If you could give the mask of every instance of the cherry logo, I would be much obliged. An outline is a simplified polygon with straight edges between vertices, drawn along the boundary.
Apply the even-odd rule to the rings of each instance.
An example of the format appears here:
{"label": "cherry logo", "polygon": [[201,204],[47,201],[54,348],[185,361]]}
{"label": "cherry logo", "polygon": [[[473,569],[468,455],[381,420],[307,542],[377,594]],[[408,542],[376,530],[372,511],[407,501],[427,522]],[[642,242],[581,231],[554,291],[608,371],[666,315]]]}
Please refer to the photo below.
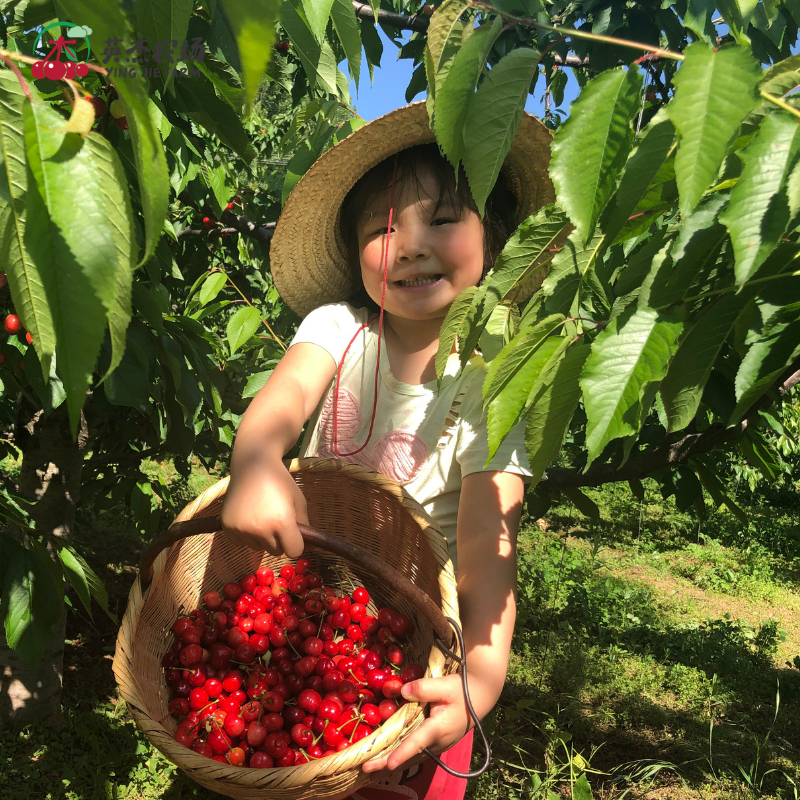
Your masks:
{"label": "cherry logo", "polygon": [[[31,68],[33,77],[37,79],[48,79],[56,81],[66,78],[85,77],[88,73],[89,69],[85,61],[79,61],[76,51],[69,45],[75,45],[80,37],[85,41],[87,49],[86,58],[90,55],[91,50],[88,37],[92,30],[85,26],[78,26],[70,22],[58,21],[44,27],[37,38],[34,49],[39,50],[50,49],[44,59],[34,62]],[[49,31],[54,28],[67,27],[66,35],[59,33],[57,38]],[[62,53],[67,61],[61,62]]]}

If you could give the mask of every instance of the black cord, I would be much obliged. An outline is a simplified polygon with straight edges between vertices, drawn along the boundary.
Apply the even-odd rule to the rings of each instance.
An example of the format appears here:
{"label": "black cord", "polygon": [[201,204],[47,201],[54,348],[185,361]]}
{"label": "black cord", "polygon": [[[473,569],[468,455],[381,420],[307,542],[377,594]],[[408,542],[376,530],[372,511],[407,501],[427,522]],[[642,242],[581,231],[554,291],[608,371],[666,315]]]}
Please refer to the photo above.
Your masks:
{"label": "black cord", "polygon": [[457,622],[449,617],[445,617],[453,628],[456,635],[462,656],[459,656],[448,648],[437,638],[435,642],[438,648],[447,656],[453,659],[460,665],[465,704],[470,715],[481,738],[486,755],[483,765],[475,771],[463,773],[452,769],[427,748],[422,751],[439,766],[451,775],[458,778],[469,779],[477,777],[484,773],[488,768],[491,760],[491,749],[483,728],[471,702],[468,686],[465,650],[462,632]]}

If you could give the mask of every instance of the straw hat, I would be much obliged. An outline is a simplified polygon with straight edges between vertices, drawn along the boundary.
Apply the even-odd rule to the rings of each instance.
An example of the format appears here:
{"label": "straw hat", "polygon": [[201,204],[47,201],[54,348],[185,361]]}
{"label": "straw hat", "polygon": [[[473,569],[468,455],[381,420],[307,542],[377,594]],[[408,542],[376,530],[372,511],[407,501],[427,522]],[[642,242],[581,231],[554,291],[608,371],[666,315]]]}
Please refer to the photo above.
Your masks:
{"label": "straw hat", "polygon": [[[360,279],[349,265],[339,225],[340,208],[348,192],[369,170],[399,151],[413,146],[435,142],[425,102],[417,102],[398,109],[359,128],[322,155],[305,174],[290,194],[279,219],[270,247],[271,270],[275,286],[284,301],[302,317],[322,304],[346,300],[358,287]],[[547,172],[550,156],[551,133],[538,119],[524,113],[503,168],[503,176],[518,202],[518,223],[556,198]],[[522,299],[538,289],[544,276],[539,273],[516,298]]]}

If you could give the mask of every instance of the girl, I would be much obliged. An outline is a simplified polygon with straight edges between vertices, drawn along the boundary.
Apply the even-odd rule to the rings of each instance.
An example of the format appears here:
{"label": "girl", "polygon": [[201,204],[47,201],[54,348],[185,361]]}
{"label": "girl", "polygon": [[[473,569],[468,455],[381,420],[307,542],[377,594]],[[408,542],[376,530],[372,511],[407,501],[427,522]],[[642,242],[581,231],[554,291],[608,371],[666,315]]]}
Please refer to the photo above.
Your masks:
{"label": "girl", "polygon": [[[487,466],[486,418],[482,413],[482,388],[487,366],[476,352],[460,375],[458,354],[451,355],[438,393],[434,363],[442,322],[458,294],[482,281],[509,235],[523,219],[554,198],[546,175],[550,133],[537,121],[525,114],[482,221],[462,171],[458,178],[435,146],[424,102],[402,108],[357,130],[322,156],[296,186],[284,207],[270,250],[273,281],[284,300],[304,318],[289,349],[242,419],[232,456],[230,485],[222,515],[224,529],[235,542],[295,558],[304,550],[297,523],[308,523],[303,496],[281,461],[310,419],[300,455],[343,458],[370,466],[402,485],[442,527],[456,572],[472,700],[480,718],[493,709],[503,687],[515,617],[515,542],[528,468],[521,426],[511,433]],[[471,725],[458,675],[415,681],[402,689],[406,699],[430,703],[430,717],[389,756],[366,762],[365,772],[381,770],[398,797],[462,798],[466,786],[427,759],[413,775],[398,769],[428,746],[456,771],[468,772],[471,752]],[[387,797],[367,787],[352,797]]]}

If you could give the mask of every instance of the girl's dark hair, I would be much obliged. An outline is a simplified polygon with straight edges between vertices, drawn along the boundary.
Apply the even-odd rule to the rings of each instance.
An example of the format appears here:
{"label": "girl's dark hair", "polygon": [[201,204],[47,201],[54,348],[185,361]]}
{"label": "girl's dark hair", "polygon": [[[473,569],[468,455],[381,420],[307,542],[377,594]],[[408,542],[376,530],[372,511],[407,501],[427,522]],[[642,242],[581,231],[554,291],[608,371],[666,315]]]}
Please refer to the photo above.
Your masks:
{"label": "girl's dark hair", "polygon": [[[364,210],[372,200],[390,190],[395,164],[397,159],[396,195],[415,187],[420,198],[424,192],[420,178],[421,169],[426,168],[434,174],[439,190],[435,211],[446,203],[460,216],[467,208],[477,213],[477,206],[470,191],[464,169],[460,165],[457,183],[454,168],[441,154],[437,145],[433,143],[408,148],[386,159],[366,173],[349,192],[342,203],[340,214],[340,230],[351,268],[360,274],[360,263],[357,233],[357,224]],[[516,226],[517,201],[514,195],[506,185],[501,175],[486,201],[483,221],[484,245],[484,269],[479,284],[483,280]],[[378,310],[378,306],[371,299],[362,285],[349,300],[353,304]]]}

